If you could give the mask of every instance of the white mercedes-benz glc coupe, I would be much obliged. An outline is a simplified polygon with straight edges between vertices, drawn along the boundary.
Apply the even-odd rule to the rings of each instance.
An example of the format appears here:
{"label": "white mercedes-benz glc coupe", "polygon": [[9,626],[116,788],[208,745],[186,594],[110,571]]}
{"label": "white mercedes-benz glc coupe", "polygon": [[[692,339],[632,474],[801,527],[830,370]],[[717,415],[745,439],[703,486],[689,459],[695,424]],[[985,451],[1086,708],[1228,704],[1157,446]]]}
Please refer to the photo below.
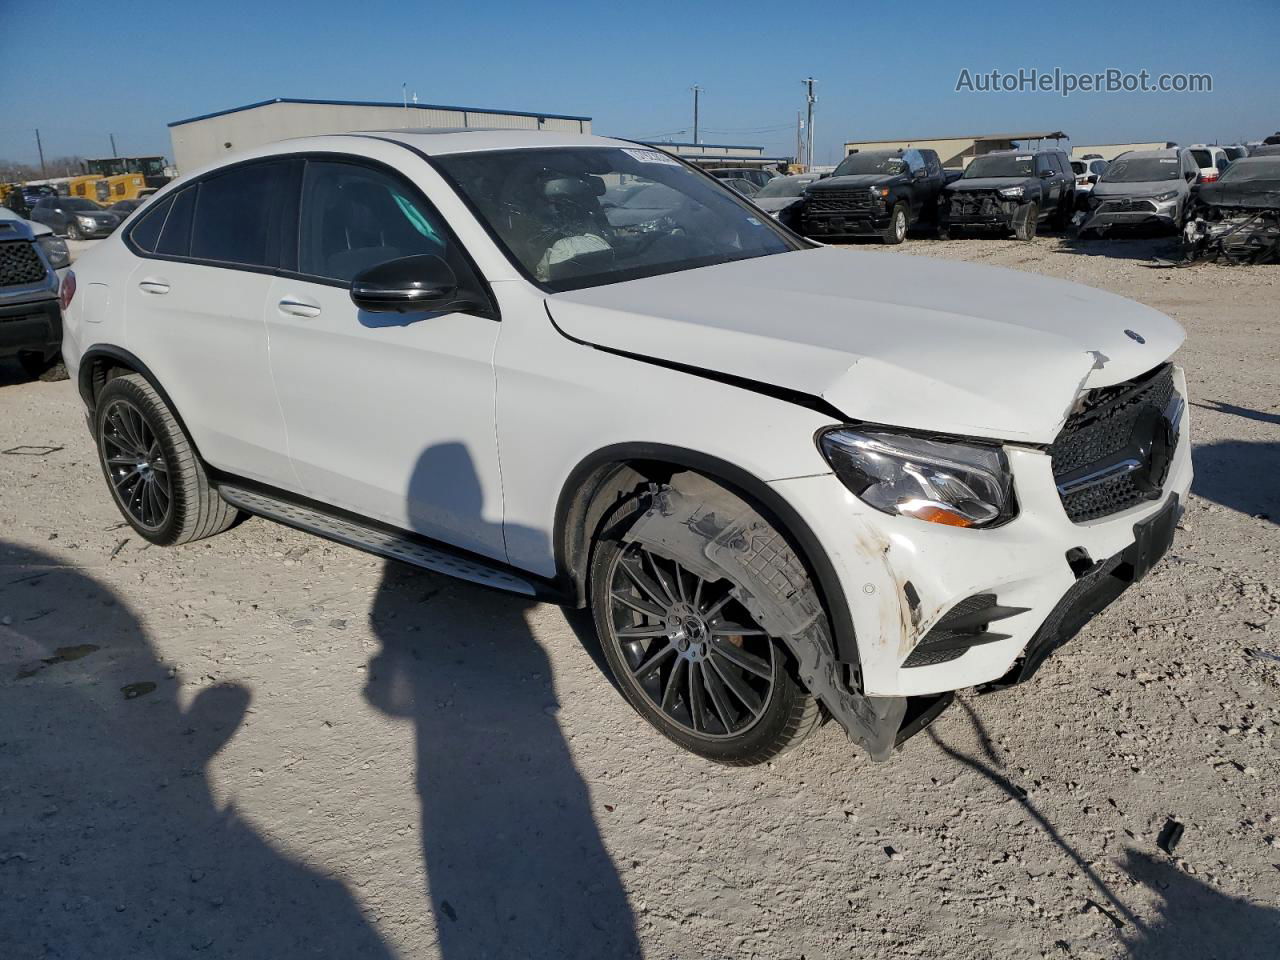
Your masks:
{"label": "white mercedes-benz glc coupe", "polygon": [[227,530],[241,513],[256,514],[383,556],[515,592],[589,608],[617,684],[636,710],[676,744],[721,763],[759,763],[798,742],[827,715],[878,760],[931,721],[962,687],[997,688],[1029,679],[1050,653],[1157,562],[1169,546],[1192,476],[1183,373],[1169,361],[1184,332],[1166,315],[1098,290],[1020,272],[810,244],[684,160],[630,141],[527,131],[396,131],[311,137],[272,144],[174,181],[77,263],[64,283],[66,361],[83,399],[109,490],[130,525],[154,544],[179,544]]}

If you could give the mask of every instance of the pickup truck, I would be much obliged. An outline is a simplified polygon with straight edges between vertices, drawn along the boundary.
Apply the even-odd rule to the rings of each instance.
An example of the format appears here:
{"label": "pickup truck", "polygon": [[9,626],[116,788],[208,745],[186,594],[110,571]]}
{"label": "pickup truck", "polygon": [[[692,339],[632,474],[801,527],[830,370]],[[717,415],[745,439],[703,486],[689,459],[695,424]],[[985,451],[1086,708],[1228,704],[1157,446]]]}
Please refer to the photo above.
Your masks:
{"label": "pickup truck", "polygon": [[939,204],[939,231],[942,236],[960,228],[982,228],[1013,232],[1018,240],[1032,240],[1042,221],[1058,231],[1066,228],[1075,209],[1075,175],[1066,152],[1057,149],[995,151],[973,159],[960,178],[946,186]]}
{"label": "pickup truck", "polygon": [[846,156],[830,176],[811,184],[805,191],[799,218],[801,232],[808,237],[824,240],[850,236],[878,236],[886,244],[902,244],[909,227],[918,223],[936,223],[937,201],[948,179],[936,151],[925,149],[899,149],[895,150],[855,151]]}
{"label": "pickup truck", "polygon": [[46,226],[25,220],[9,208],[0,207],[0,358],[16,357],[28,376],[44,379],[65,379],[66,374],[61,362],[62,323],[59,299],[60,282],[70,261],[67,245]]}

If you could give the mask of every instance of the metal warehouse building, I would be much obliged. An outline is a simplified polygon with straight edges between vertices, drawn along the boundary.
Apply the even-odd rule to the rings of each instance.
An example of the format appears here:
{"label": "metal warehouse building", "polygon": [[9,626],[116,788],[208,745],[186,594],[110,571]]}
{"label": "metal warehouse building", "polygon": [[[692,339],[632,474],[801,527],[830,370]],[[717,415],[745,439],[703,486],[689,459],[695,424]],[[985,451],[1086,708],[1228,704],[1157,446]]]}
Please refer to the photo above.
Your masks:
{"label": "metal warehouse building", "polygon": [[181,174],[215,161],[226,154],[293,137],[364,130],[411,128],[465,128],[470,127],[543,130],[591,133],[591,118],[558,114],[413,103],[338,101],[276,98],[169,123],[174,162]]}

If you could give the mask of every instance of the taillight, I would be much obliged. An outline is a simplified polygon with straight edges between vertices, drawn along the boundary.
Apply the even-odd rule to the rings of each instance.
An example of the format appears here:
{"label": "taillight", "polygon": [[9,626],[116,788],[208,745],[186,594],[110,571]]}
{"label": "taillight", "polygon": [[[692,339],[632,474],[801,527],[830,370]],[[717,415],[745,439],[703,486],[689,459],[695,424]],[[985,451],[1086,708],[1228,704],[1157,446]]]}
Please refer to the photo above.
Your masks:
{"label": "taillight", "polygon": [[1211,183],[1216,182],[1219,178],[1217,171],[1210,173],[1201,174],[1200,182],[1205,183]]}
{"label": "taillight", "polygon": [[59,297],[60,306],[63,311],[67,310],[76,292],[76,279],[73,271],[68,270],[64,276],[60,286]]}

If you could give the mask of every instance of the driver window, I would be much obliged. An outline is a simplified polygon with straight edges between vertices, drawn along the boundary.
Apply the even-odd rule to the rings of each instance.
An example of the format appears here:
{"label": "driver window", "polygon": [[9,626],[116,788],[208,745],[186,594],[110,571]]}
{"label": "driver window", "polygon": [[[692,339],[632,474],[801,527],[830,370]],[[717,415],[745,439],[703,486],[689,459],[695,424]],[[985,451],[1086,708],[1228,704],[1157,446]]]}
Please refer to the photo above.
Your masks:
{"label": "driver window", "polygon": [[350,163],[308,160],[304,173],[300,214],[298,271],[303,274],[348,283],[361,271],[393,259],[424,254],[449,257],[446,235],[434,213],[402,182],[379,171]]}

